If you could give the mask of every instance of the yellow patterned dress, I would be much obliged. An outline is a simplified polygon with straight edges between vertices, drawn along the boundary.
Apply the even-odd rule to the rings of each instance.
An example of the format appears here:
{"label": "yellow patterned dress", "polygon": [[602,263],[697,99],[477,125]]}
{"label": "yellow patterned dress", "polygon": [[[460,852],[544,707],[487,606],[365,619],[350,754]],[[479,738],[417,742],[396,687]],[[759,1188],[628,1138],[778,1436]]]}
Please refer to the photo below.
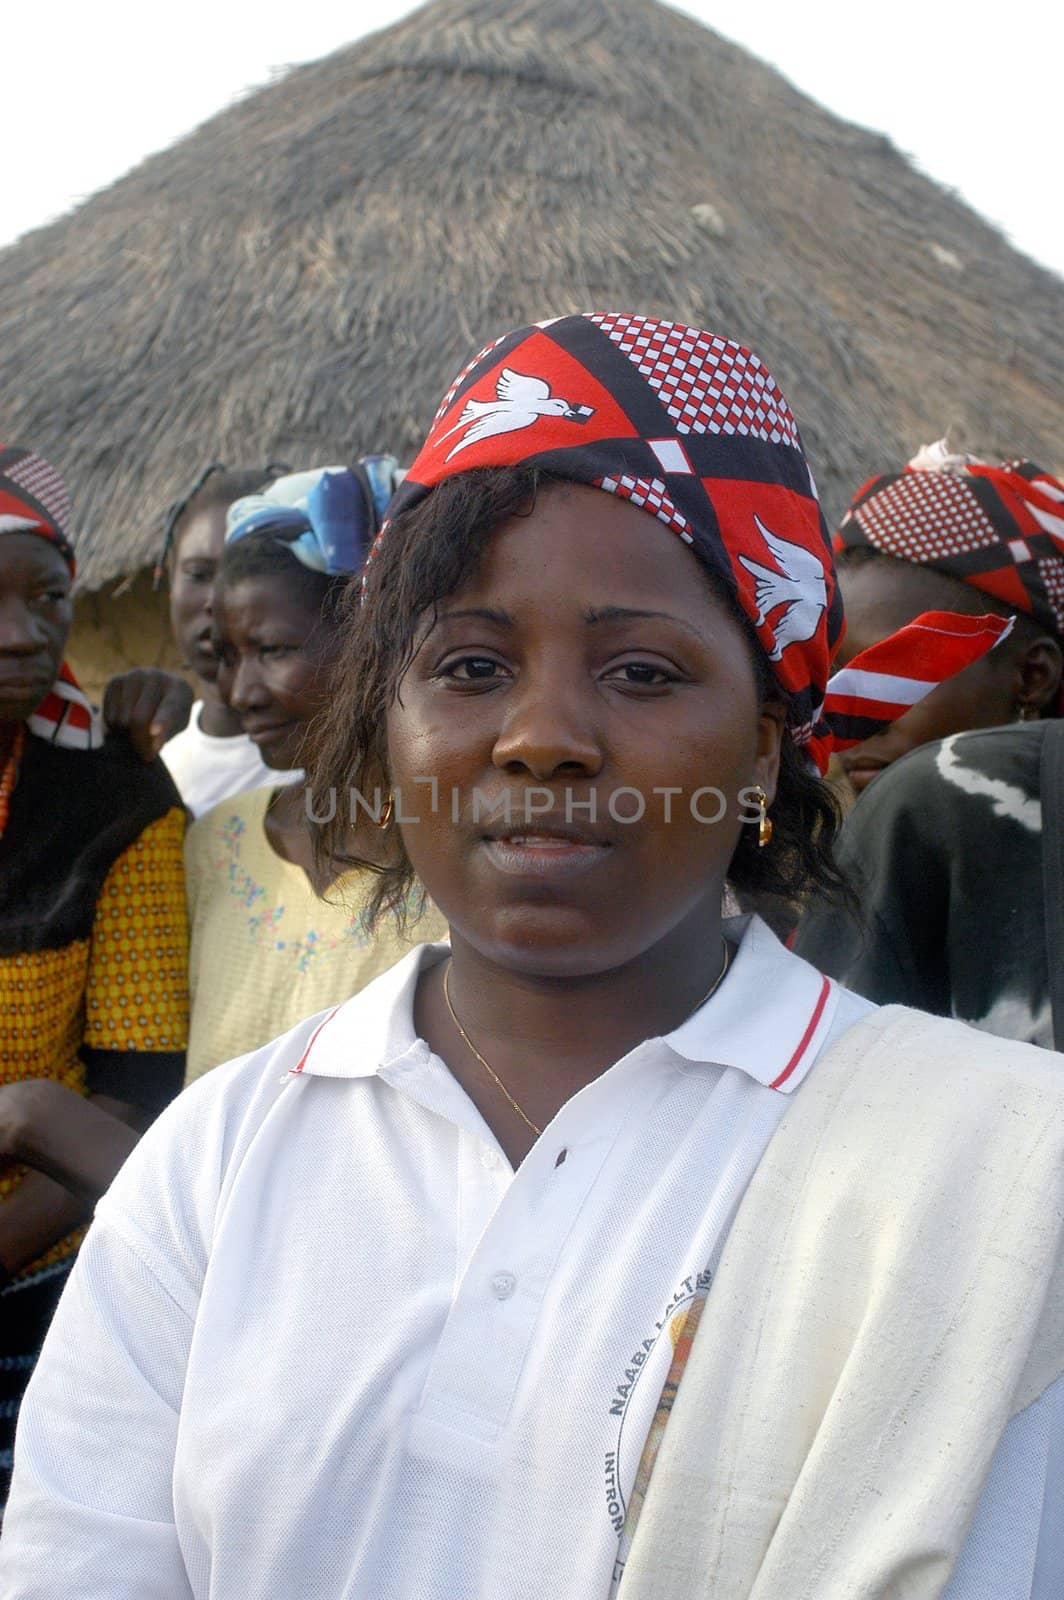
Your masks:
{"label": "yellow patterned dress", "polygon": [[[64,749],[31,735],[27,739],[6,828],[0,841],[0,1084],[29,1079],[54,1079],[83,1095],[102,1094],[154,1113],[178,1092],[183,1078],[188,1021],[186,916],[183,865],[185,814],[162,762],[144,765],[122,741],[90,751]],[[84,1229],[60,1239],[0,1292],[0,1506],[3,1501],[18,1402]],[[0,1160],[0,1207],[7,1203],[27,1176],[25,1168]]]}
{"label": "yellow patterned dress", "polygon": [[223,1062],[266,1043],[304,1018],[349,998],[405,956],[414,943],[448,938],[448,926],[431,904],[406,933],[401,934],[390,916],[373,932],[366,930],[364,913],[372,880],[367,872],[338,882],[323,901],[316,893],[302,868],[279,857],[268,842],[264,825],[273,787],[247,791],[220,803],[192,824],[186,843],[186,870],[190,919],[190,986],[193,999],[187,1074],[189,1082]]}

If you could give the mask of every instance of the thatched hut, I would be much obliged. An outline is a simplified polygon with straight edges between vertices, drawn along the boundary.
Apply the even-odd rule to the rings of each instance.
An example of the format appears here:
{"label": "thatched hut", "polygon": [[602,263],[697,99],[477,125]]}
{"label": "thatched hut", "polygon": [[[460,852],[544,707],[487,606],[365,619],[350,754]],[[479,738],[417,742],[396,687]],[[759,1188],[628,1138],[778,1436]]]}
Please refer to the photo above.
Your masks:
{"label": "thatched hut", "polygon": [[804,97],[770,68],[693,21],[647,0],[438,0],[397,26],[288,75],[213,119],[57,223],[0,252],[0,436],[33,443],[61,464],[70,480],[85,542],[78,649],[91,680],[120,658],[164,659],[163,624],[147,584],[164,507],[206,460],[318,459],[385,446],[409,453],[454,367],[476,341],[517,322],[605,304],[708,324],[755,345],[782,382],[800,417],[830,512],[868,472],[951,426],[961,442],[1062,464],[1064,282],[1022,256],[957,198],[918,173],[884,138],[844,123]]}

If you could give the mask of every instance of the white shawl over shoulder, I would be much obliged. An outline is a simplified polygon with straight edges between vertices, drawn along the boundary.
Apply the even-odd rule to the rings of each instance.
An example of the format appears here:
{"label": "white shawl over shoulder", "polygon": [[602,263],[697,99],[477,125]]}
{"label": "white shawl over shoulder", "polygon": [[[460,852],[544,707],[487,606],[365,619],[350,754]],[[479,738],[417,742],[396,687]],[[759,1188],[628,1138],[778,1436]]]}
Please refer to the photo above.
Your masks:
{"label": "white shawl over shoulder", "polygon": [[622,1600],[932,1600],[948,1584],[999,1439],[1010,1418],[1037,1398],[1064,1370],[1064,1059],[895,1006],[862,1019],[828,1050],[800,1089],[760,1163],[733,1224],[665,1433],[620,1590]]}

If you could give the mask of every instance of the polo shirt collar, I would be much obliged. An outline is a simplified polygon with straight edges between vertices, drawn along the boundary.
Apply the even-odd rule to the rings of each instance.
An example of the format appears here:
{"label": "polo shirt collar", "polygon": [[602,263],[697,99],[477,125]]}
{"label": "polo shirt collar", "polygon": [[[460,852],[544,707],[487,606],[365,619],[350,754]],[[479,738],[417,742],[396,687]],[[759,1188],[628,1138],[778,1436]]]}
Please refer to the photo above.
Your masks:
{"label": "polo shirt collar", "polygon": [[[736,1068],[759,1083],[788,1094],[806,1075],[830,1031],[839,995],[836,986],[798,956],[787,950],[758,917],[743,917],[726,920],[725,932],[739,947],[721,988],[695,1013],[660,1041],[676,1055],[689,1062]],[[315,1030],[293,1072],[314,1076],[349,1078],[373,1077],[382,1069],[429,1060],[428,1046],[415,1035],[412,1004],[419,975],[449,955],[447,944],[420,945],[368,987],[326,1015]]]}
{"label": "polo shirt collar", "polygon": [[662,1040],[673,1052],[691,1062],[734,1067],[765,1086],[788,1094],[802,1081],[830,1034],[838,1002],[838,987],[800,957],[787,949],[760,918],[754,916],[726,919],[723,931],[739,944],[728,975],[715,996]]}
{"label": "polo shirt collar", "polygon": [[416,1036],[413,1021],[414,998],[419,975],[451,954],[447,943],[420,944],[363,990],[326,1014],[313,1032],[292,1072],[312,1076],[359,1078],[375,1076],[383,1066],[392,1065],[419,1051],[428,1059],[428,1046]]}

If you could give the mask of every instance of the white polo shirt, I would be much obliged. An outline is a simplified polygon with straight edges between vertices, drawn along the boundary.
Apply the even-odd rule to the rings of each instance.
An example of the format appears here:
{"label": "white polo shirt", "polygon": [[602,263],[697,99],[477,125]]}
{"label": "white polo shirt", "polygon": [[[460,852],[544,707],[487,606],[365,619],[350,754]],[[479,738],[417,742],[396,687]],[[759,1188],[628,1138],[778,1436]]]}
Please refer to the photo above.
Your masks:
{"label": "white polo shirt", "polygon": [[[638,1046],[560,1109],[516,1174],[468,1097],[413,1029],[416,974],[447,951],[424,946],[342,1007],[194,1084],[149,1131],[99,1207],[23,1407],[0,1571],[7,1600],[476,1600],[606,1600],[630,1486],[671,1357],[676,1318],[711,1277],[734,1212],[762,1152],[820,1051],[869,1008],[789,953],[754,920],[720,991],[676,1032]],[[1060,1496],[1060,1406],[1051,1394],[1013,1424],[974,1532],[1006,1574],[988,1590],[983,1559],[949,1599],[1060,1597],[1058,1550],[1043,1534],[1047,1484]],[[1034,1586],[1040,1560],[1050,1586]]]}

